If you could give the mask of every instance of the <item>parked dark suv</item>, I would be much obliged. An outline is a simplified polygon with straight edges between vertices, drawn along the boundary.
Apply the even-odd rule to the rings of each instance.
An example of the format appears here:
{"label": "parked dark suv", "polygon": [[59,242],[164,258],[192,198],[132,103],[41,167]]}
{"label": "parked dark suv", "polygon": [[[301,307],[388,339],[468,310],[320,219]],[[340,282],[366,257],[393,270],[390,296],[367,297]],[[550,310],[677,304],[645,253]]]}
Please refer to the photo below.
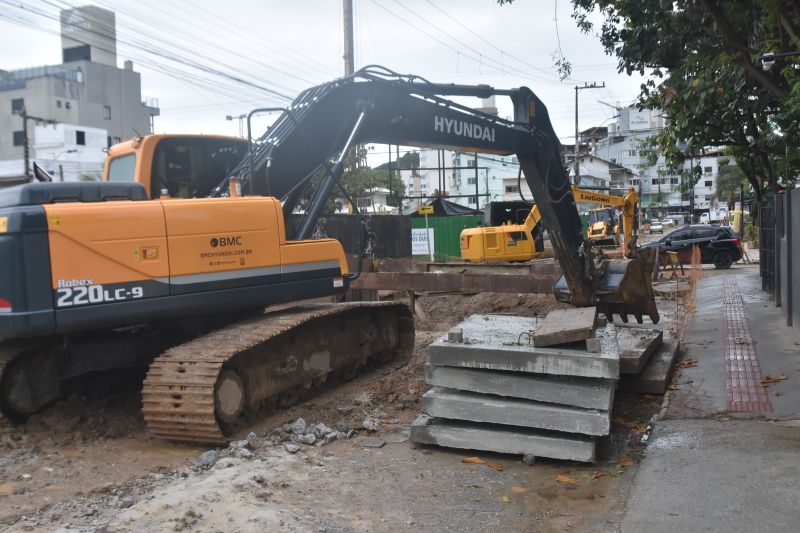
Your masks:
{"label": "parked dark suv", "polygon": [[688,225],[677,228],[657,240],[641,245],[642,248],[658,247],[662,262],[666,251],[678,251],[680,263],[687,264],[691,263],[692,247],[698,245],[701,251],[701,264],[712,264],[721,269],[729,268],[733,263],[741,259],[742,255],[741,243],[730,228],[708,225]]}

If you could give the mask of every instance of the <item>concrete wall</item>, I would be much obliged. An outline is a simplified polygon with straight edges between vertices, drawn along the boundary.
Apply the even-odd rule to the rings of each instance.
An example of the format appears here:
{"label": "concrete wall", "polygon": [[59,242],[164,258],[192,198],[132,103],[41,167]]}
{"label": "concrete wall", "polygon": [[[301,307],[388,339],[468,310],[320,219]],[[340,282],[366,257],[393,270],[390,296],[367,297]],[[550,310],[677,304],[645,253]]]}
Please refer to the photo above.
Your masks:
{"label": "concrete wall", "polygon": [[116,40],[115,13],[111,11],[94,6],[85,6],[61,11],[60,15],[62,50],[88,45],[91,50],[91,60],[95,62],[113,66],[116,66]]}

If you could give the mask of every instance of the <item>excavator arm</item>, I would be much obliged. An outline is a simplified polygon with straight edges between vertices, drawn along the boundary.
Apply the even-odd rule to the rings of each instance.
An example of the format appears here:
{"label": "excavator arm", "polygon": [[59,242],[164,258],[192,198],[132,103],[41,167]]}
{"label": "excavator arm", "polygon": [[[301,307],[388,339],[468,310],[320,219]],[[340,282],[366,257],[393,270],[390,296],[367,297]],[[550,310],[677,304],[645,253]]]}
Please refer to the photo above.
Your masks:
{"label": "excavator arm", "polygon": [[[287,218],[297,207],[315,171],[325,165],[326,172],[310,202],[304,206],[305,216],[297,226],[295,239],[309,238],[326,201],[344,170],[344,155],[352,145],[368,143],[397,144],[516,156],[537,203],[539,212],[563,272],[563,281],[556,285],[556,297],[579,306],[597,305],[606,315],[619,314],[623,317],[649,315],[654,322],[658,320],[646,261],[639,259],[618,264],[596,260],[582,233],[582,225],[561,156],[561,146],[550,121],[547,108],[528,87],[500,90],[484,85],[471,86],[433,83],[415,76],[397,74],[382,67],[370,66],[350,76],[306,90],[284,111],[264,135],[253,143],[247,157],[233,173],[248,194],[270,195],[280,198]],[[445,98],[449,96],[468,96],[486,98],[493,95],[510,97],[514,110],[513,120],[507,120],[475,110]],[[224,194],[228,187],[227,179],[217,187],[216,194]]]}

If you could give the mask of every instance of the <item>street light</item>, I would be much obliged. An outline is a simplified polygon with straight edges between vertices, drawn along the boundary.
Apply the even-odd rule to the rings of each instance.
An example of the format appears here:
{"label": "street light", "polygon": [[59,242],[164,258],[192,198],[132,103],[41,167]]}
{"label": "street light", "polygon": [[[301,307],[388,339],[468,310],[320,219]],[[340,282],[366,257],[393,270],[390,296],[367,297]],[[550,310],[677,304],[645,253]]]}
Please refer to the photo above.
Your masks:
{"label": "street light", "polygon": [[771,71],[775,64],[776,59],[780,58],[796,56],[800,55],[800,51],[792,51],[794,52],[774,53],[766,53],[761,56],[760,60],[762,65],[762,69],[766,72]]}
{"label": "street light", "polygon": [[239,120],[239,136],[244,138],[244,121],[248,114],[239,114],[238,116],[234,115],[226,115],[226,120],[231,122],[235,118]]}

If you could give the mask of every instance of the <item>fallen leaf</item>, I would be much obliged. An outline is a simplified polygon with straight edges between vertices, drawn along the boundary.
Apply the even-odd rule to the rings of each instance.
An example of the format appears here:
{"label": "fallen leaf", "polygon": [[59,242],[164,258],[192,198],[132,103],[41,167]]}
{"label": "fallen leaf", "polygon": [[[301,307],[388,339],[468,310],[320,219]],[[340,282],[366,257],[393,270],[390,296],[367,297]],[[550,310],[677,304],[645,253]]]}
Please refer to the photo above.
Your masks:
{"label": "fallen leaf", "polygon": [[487,465],[488,466],[498,472],[503,471],[503,467],[502,464],[495,462],[488,462]]}
{"label": "fallen leaf", "polygon": [[556,476],[555,480],[560,483],[573,484],[577,484],[577,479],[571,478],[567,476],[563,475],[560,475]]}
{"label": "fallen leaf", "polygon": [[615,478],[620,476],[623,472],[622,470],[612,470],[610,471],[609,472],[609,476]]}
{"label": "fallen leaf", "polygon": [[632,466],[634,463],[633,459],[629,458],[622,458],[618,463],[619,466],[622,467]]}
{"label": "fallen leaf", "polygon": [[593,494],[592,494],[588,496],[587,497],[586,499],[594,501],[600,500],[599,499],[604,497],[603,495]]}
{"label": "fallen leaf", "polygon": [[589,474],[585,474],[584,476],[588,482],[596,481],[598,479],[608,476],[608,472],[606,471],[594,471],[593,473]]}
{"label": "fallen leaf", "polygon": [[699,361],[695,358],[690,358],[684,361],[683,361],[676,366],[679,368],[685,368],[696,367]]}
{"label": "fallen leaf", "polygon": [[625,420],[625,419],[619,417],[612,420],[612,424],[627,427],[633,427],[635,426],[635,422]]}
{"label": "fallen leaf", "polygon": [[511,499],[507,496],[503,496],[502,499],[503,503],[507,504],[511,503]]}
{"label": "fallen leaf", "polygon": [[512,492],[517,493],[523,493],[528,492],[528,489],[523,487],[516,486],[512,486],[511,489]]}
{"label": "fallen leaf", "polygon": [[673,383],[673,384],[668,385],[667,388],[669,390],[678,390],[678,386],[677,385]]}
{"label": "fallen leaf", "polygon": [[638,425],[634,428],[637,432],[642,433],[644,433],[648,431],[648,426],[644,425]]}
{"label": "fallen leaf", "polygon": [[786,375],[783,374],[779,376],[773,377],[768,375],[763,378],[760,383],[760,386],[767,387],[775,383],[780,383],[778,382],[784,381],[788,379]]}
{"label": "fallen leaf", "polygon": [[486,464],[484,460],[483,460],[478,457],[467,457],[462,459],[462,463],[475,464]]}
{"label": "fallen leaf", "polygon": [[735,344],[739,345],[748,344],[748,343],[747,339],[743,338],[735,338],[734,341]]}
{"label": "fallen leaf", "polygon": [[730,417],[722,415],[715,417],[715,420],[722,422],[724,422],[730,420]]}
{"label": "fallen leaf", "polygon": [[659,402],[659,404],[662,400],[661,396],[649,394],[645,394],[644,396],[644,400],[650,402]]}

